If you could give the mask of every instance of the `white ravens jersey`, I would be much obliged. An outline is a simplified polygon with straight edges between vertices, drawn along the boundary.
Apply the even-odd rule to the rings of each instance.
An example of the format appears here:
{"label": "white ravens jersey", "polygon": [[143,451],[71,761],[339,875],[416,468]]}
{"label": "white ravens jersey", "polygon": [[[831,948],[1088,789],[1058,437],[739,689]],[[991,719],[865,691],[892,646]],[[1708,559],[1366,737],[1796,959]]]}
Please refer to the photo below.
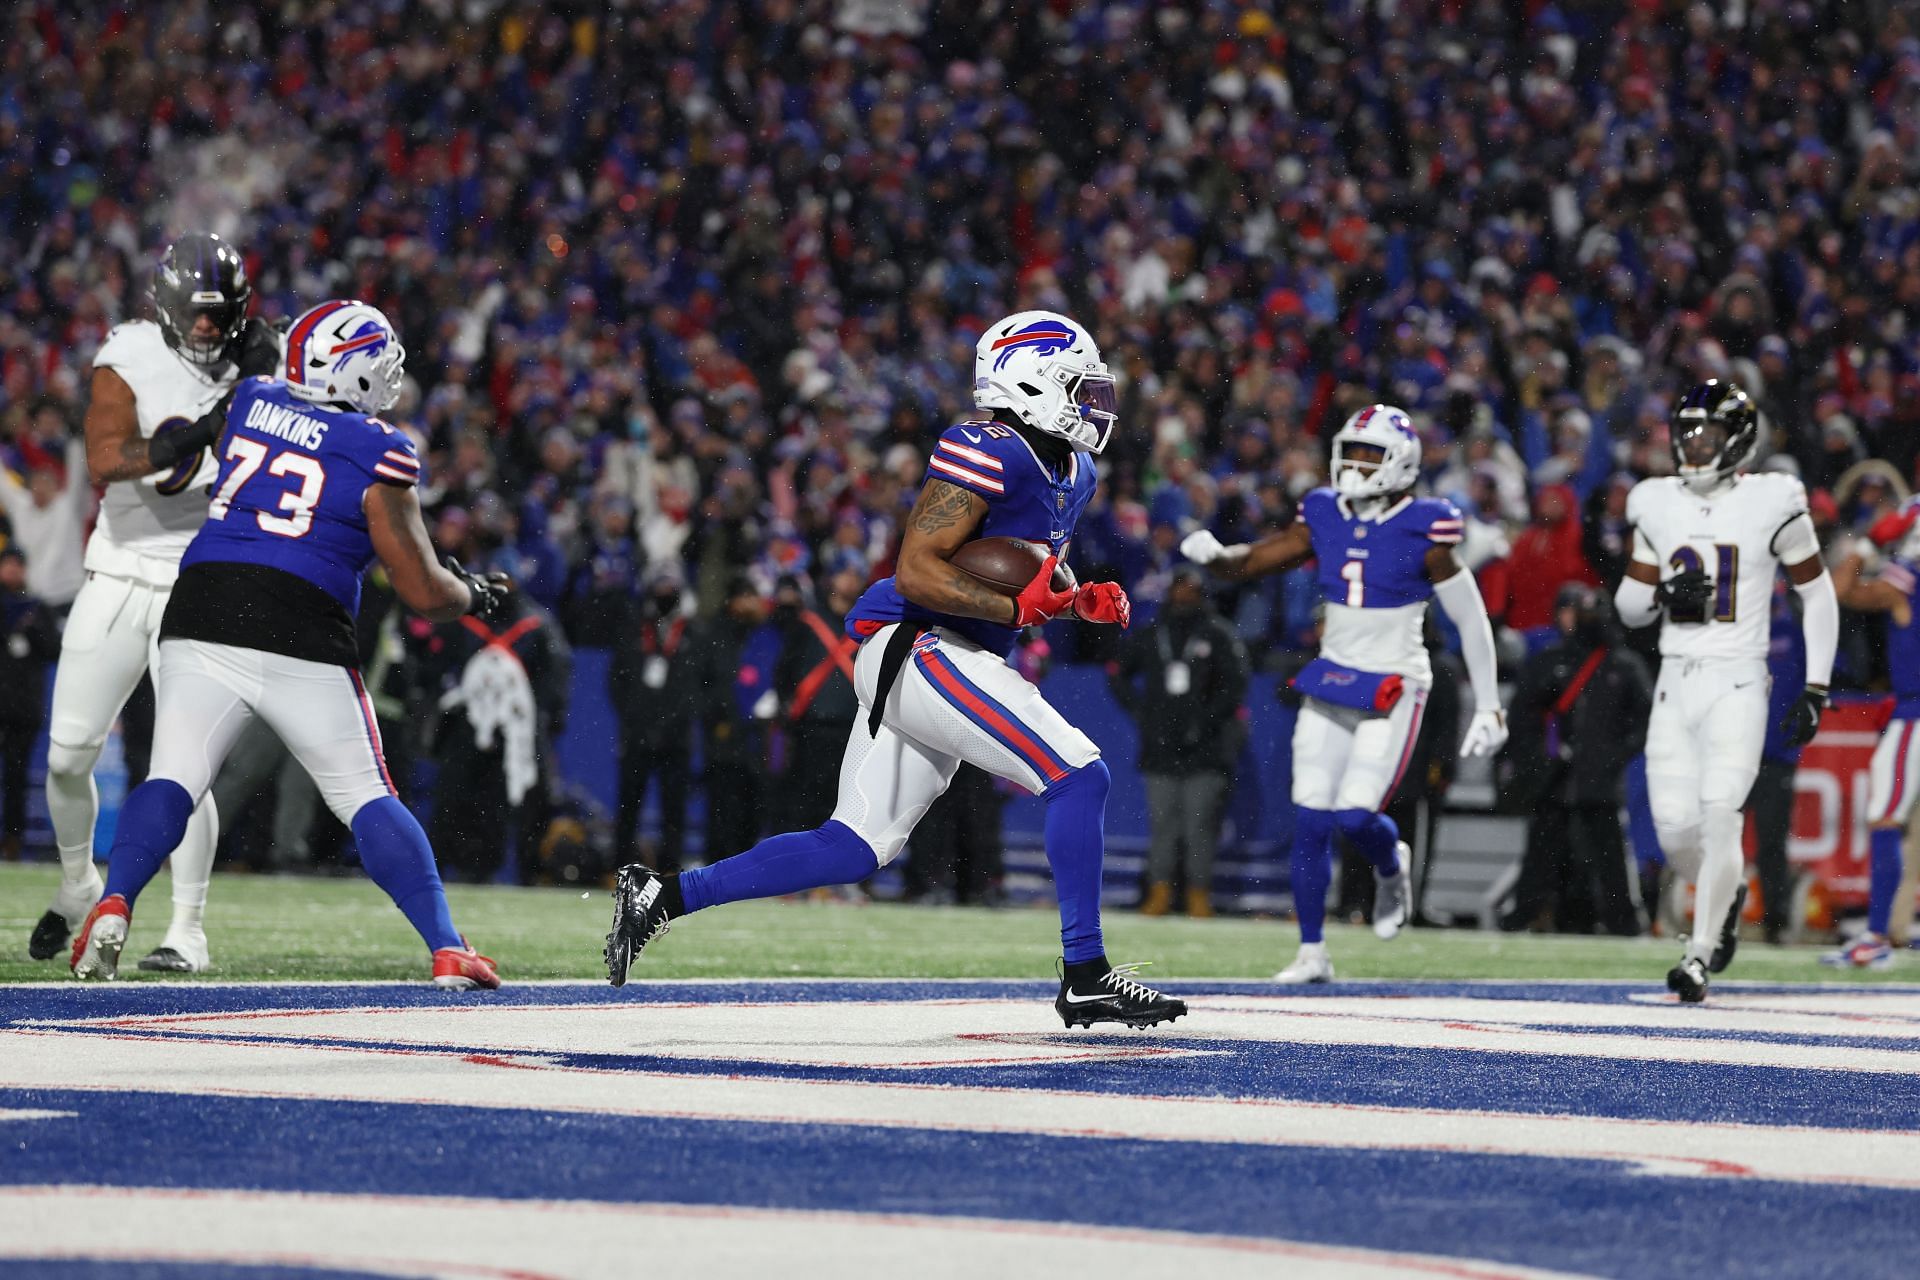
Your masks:
{"label": "white ravens jersey", "polygon": [[1781,473],[1748,473],[1704,496],[1689,488],[1676,476],[1640,481],[1628,495],[1627,518],[1634,528],[1634,559],[1656,565],[1663,580],[1692,569],[1704,570],[1714,588],[1702,609],[1684,616],[1670,609],[1661,626],[1660,653],[1670,657],[1765,660],[1769,650],[1771,600],[1776,573],[1782,563],[1798,563],[1819,553],[1803,485],[1798,479]]}
{"label": "white ravens jersey", "polygon": [[[219,469],[209,450],[201,450],[169,471],[108,484],[84,563],[89,571],[136,579],[158,586],[170,586],[177,575],[179,560],[208,515],[208,489]],[[236,379],[233,365],[220,366],[218,378],[181,357],[166,344],[158,323],[141,319],[115,326],[95,356],[95,368],[110,368],[127,383],[134,397],[138,431],[143,439],[188,425],[214,406]]]}

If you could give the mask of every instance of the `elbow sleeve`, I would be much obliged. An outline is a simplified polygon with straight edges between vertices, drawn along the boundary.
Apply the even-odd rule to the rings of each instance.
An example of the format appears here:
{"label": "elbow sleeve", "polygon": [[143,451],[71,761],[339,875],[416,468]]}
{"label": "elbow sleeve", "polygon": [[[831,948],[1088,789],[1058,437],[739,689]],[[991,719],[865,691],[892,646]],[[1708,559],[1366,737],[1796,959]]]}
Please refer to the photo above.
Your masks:
{"label": "elbow sleeve", "polygon": [[1627,576],[1622,578],[1614,596],[1615,608],[1623,624],[1631,628],[1645,627],[1655,621],[1659,614],[1655,586]]}
{"label": "elbow sleeve", "polygon": [[1802,627],[1807,650],[1807,684],[1825,687],[1830,683],[1837,644],[1839,625],[1839,605],[1831,577],[1824,571],[1810,581],[1795,585],[1803,606]]}
{"label": "elbow sleeve", "polygon": [[1434,585],[1435,598],[1455,626],[1461,638],[1463,657],[1474,693],[1477,711],[1500,710],[1497,667],[1492,630],[1477,584],[1471,573],[1463,570]]}

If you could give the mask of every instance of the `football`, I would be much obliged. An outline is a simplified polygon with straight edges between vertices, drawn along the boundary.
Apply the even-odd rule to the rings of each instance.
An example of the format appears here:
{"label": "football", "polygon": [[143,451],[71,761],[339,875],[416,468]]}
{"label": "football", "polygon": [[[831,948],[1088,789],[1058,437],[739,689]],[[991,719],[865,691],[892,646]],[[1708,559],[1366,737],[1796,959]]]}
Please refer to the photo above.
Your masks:
{"label": "football", "polygon": [[[951,564],[1008,596],[1018,595],[1032,579],[1048,553],[1042,545],[1013,537],[989,537],[963,544],[950,560]],[[1073,573],[1063,562],[1055,567],[1052,585],[1057,592],[1070,589],[1074,581]]]}

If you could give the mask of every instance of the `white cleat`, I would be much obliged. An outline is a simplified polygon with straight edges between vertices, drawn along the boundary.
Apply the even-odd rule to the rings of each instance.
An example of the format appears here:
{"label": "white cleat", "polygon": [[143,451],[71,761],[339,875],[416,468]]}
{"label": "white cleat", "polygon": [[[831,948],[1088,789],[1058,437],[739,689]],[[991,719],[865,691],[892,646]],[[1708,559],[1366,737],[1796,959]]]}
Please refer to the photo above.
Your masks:
{"label": "white cleat", "polygon": [[129,909],[124,899],[117,894],[103,899],[92,909],[74,943],[70,959],[70,968],[75,978],[83,981],[116,979],[119,958],[127,937],[129,922]]}
{"label": "white cleat", "polygon": [[1401,871],[1392,877],[1381,877],[1376,872],[1376,896],[1374,906],[1372,929],[1377,937],[1384,940],[1393,939],[1407,923],[1411,914],[1411,890],[1410,877],[1411,855],[1410,847],[1403,841],[1397,845]]}
{"label": "white cleat", "polygon": [[197,973],[206,971],[210,966],[210,952],[204,932],[200,927],[189,930],[170,929],[162,943],[139,962],[138,969],[149,972]]}
{"label": "white cleat", "polygon": [[1275,976],[1276,983],[1291,985],[1322,984],[1332,981],[1334,970],[1327,952],[1326,945],[1322,943],[1302,943],[1295,959]]}

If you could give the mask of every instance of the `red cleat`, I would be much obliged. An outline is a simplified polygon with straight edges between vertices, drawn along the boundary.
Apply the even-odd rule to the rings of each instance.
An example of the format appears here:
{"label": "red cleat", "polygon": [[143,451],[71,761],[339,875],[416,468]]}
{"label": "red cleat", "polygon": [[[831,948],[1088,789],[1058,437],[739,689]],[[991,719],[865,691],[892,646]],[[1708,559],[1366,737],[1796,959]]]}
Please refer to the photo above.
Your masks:
{"label": "red cleat", "polygon": [[436,986],[460,990],[500,988],[501,982],[493,961],[479,954],[469,946],[464,949],[444,948],[433,952],[433,981]]}
{"label": "red cleat", "polygon": [[70,968],[75,978],[81,980],[112,980],[116,978],[118,960],[127,938],[131,910],[123,896],[116,894],[104,898],[93,907],[79,931],[72,946]]}

